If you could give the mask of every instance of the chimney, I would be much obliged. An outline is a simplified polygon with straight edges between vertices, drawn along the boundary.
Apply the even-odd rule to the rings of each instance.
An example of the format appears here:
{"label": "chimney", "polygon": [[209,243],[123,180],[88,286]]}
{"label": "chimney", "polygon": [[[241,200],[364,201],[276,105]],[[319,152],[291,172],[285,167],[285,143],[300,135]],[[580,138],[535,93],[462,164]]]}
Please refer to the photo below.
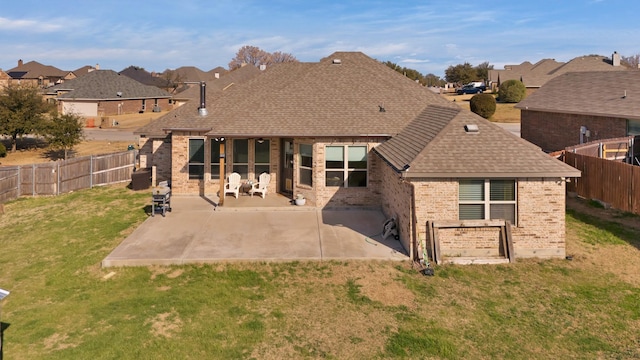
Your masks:
{"label": "chimney", "polygon": [[20,59],[18,61],[18,67],[23,66],[23,61],[24,60]]}
{"label": "chimney", "polygon": [[201,80],[200,85],[200,107],[198,108],[198,112],[200,116],[204,116],[208,115],[208,112],[206,108],[206,82]]}
{"label": "chimney", "polygon": [[614,51],[613,55],[612,56],[612,64],[615,68],[615,66],[620,66],[620,55],[616,52],[618,51]]}
{"label": "chimney", "polygon": [[214,77],[215,79],[219,79],[220,78],[220,74],[221,73],[218,72],[214,73]]}
{"label": "chimney", "polygon": [[95,68],[96,70],[100,70],[100,65],[98,64],[96,64]]}

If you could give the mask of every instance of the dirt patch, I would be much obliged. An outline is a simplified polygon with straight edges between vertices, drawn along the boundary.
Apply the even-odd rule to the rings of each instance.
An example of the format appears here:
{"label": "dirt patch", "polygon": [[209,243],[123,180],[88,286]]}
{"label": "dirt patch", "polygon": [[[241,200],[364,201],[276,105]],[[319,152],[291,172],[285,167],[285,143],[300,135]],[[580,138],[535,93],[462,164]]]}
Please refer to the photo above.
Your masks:
{"label": "dirt patch", "polygon": [[67,343],[66,342],[69,337],[67,334],[62,334],[56,333],[44,339],[44,345],[46,349],[53,350],[60,350],[68,348],[76,347],[78,345]]}
{"label": "dirt patch", "polygon": [[182,327],[182,321],[175,310],[170,311],[172,312],[159,314],[155,317],[146,323],[151,323],[151,332],[154,336],[159,337],[171,338],[173,334],[180,331]]}

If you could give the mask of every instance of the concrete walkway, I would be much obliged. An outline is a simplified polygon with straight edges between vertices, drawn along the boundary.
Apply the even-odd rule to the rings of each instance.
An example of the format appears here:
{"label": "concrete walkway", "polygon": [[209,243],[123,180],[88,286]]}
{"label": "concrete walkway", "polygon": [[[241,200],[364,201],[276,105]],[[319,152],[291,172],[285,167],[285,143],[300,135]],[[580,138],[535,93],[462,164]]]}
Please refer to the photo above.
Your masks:
{"label": "concrete walkway", "polygon": [[[369,260],[409,260],[400,242],[391,237],[383,241],[381,235],[384,214],[376,210],[322,210],[304,206],[299,207],[277,198],[277,194],[269,194],[265,200],[255,197],[225,198],[225,206],[216,208],[215,202],[205,197],[189,196],[174,196],[171,201],[172,209],[165,217],[159,214],[149,218],[141,225],[102,261],[102,267],[160,265],[196,263],[211,263],[229,261],[278,261],[350,259]],[[242,201],[248,205],[240,208]],[[278,203],[282,206],[266,206]]]}

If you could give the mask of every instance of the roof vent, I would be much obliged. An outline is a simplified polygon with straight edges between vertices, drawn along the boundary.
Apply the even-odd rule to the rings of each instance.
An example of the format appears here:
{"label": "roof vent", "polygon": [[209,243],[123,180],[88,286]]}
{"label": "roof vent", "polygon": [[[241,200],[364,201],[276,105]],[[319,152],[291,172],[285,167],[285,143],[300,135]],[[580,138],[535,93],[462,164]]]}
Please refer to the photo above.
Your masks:
{"label": "roof vent", "polygon": [[470,133],[478,133],[479,131],[479,129],[477,125],[475,124],[468,124],[464,126],[465,132]]}
{"label": "roof vent", "polygon": [[338,64],[338,65],[342,63],[341,60],[342,59],[333,59],[332,63],[334,64]]}
{"label": "roof vent", "polygon": [[122,92],[119,91],[116,93],[117,97],[122,97]]}

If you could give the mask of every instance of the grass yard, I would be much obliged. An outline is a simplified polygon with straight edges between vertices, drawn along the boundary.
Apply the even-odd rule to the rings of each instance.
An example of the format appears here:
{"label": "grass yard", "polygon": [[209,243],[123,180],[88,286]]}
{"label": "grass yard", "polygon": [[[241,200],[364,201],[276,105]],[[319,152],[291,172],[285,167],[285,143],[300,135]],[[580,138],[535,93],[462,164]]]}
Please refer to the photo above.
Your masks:
{"label": "grass yard", "polygon": [[[493,116],[488,119],[493,122],[508,123],[520,123],[520,110],[513,107],[518,104],[510,103],[496,103],[496,110]],[[466,110],[470,110],[470,105],[469,101],[473,95],[469,94],[464,95],[446,94],[442,94],[444,98],[457,104],[462,108]]]}
{"label": "grass yard", "polygon": [[[596,216],[605,209],[572,210],[567,213],[567,247],[574,260],[526,260],[507,265],[437,266],[434,277],[421,276],[406,263],[369,261],[365,262],[223,263],[215,265],[123,268],[100,268],[100,261],[146,218],[147,192],[134,193],[121,186],[110,186],[55,197],[25,198],[6,204],[0,219],[0,287],[12,292],[0,305],[5,359],[388,359],[392,358],[413,359],[621,359],[640,358],[640,230],[618,224],[617,218]],[[619,219],[638,222],[638,218],[624,215]]]}

